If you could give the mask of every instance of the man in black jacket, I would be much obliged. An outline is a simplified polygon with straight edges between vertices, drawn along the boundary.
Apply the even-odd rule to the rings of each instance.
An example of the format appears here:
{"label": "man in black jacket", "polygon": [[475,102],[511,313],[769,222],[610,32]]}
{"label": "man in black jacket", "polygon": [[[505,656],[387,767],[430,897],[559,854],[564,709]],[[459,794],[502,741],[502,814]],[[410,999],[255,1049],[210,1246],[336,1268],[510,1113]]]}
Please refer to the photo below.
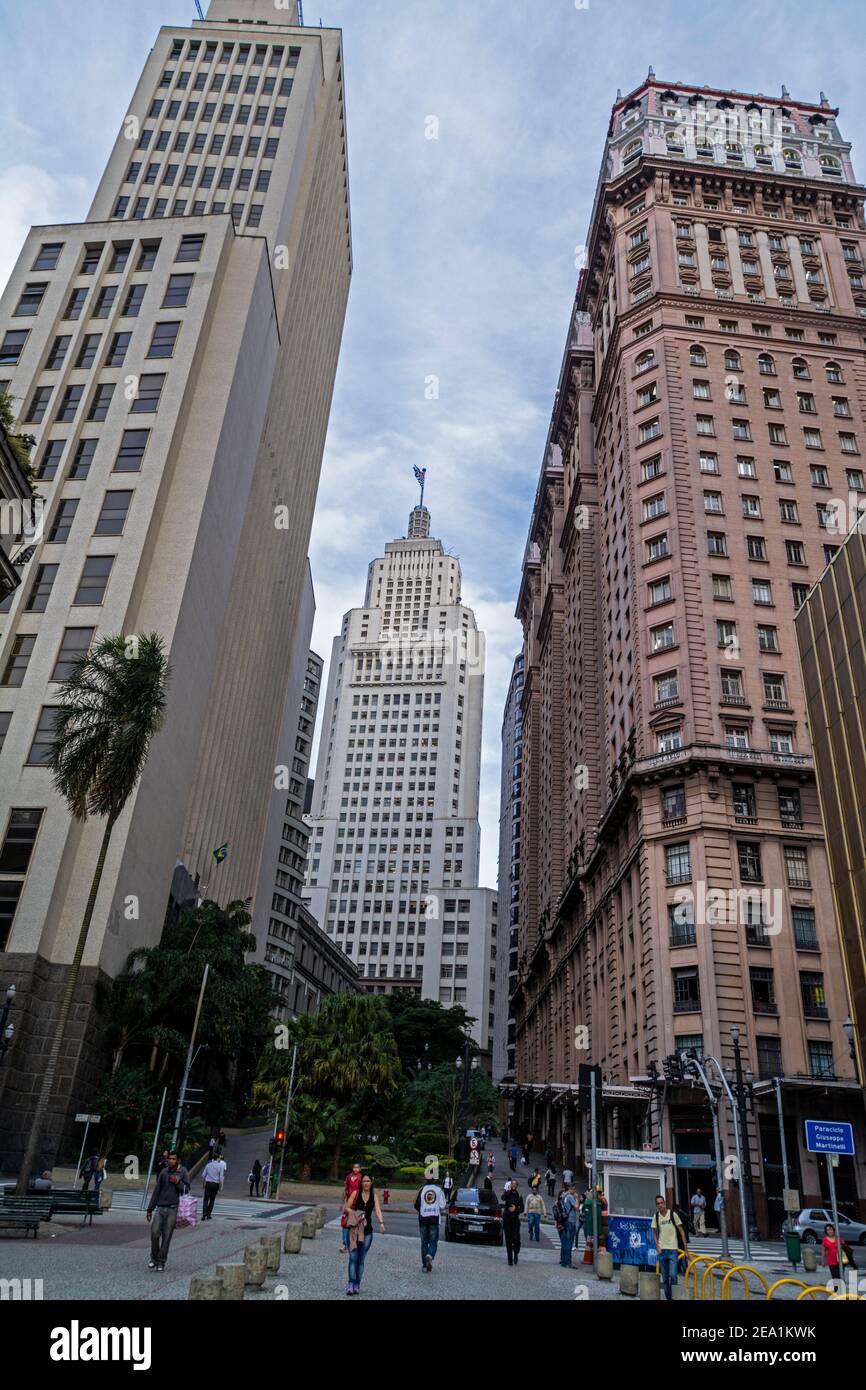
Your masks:
{"label": "man in black jacket", "polygon": [[508,1190],[503,1196],[503,1230],[509,1266],[517,1266],[520,1247],[520,1217],[524,1210],[524,1204],[523,1199],[519,1192],[519,1184],[517,1179],[512,1179]]}
{"label": "man in black jacket", "polygon": [[179,1197],[189,1191],[190,1184],[189,1175],[185,1167],[180,1166],[178,1154],[173,1151],[169,1156],[168,1165],[159,1172],[146,1214],[146,1219],[151,1225],[151,1256],[149,1267],[158,1271],[164,1270],[167,1256],[177,1219]]}

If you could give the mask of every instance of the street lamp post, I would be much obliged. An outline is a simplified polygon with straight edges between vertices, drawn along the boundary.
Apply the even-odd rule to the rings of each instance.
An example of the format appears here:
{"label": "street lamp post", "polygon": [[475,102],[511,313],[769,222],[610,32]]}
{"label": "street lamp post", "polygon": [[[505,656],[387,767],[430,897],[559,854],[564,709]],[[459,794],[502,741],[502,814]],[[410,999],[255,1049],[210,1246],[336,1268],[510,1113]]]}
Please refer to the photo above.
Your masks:
{"label": "street lamp post", "polygon": [[464,1047],[463,1054],[455,1059],[455,1067],[462,1076],[460,1097],[458,1111],[458,1120],[460,1131],[461,1158],[468,1163],[468,1151],[466,1141],[465,1130],[468,1117],[470,1077],[473,1070],[477,1069],[479,1059],[471,1056],[471,1040],[467,1038]]}
{"label": "street lamp post", "polygon": [[724,1179],[718,1118],[718,1100],[712,1089],[696,1052],[693,1050],[688,1053],[687,1061],[697,1074],[706,1093],[711,1112],[714,1142],[717,1193],[720,1199],[718,1215],[723,1258],[729,1259],[729,1243],[725,1208]]}
{"label": "street lamp post", "polygon": [[745,1086],[739,1040],[739,1028],[733,1025],[730,1030],[734,1049],[736,1085],[736,1100],[742,1137],[742,1179],[746,1200],[746,1213],[748,1224],[748,1234],[752,1239],[758,1236],[754,1212],[754,1198]]}
{"label": "street lamp post", "polygon": [[9,1015],[16,996],[16,988],[13,984],[7,988],[4,1007],[0,1019],[0,1065],[2,1065],[7,1051],[14,1035],[14,1025],[9,1022]]}

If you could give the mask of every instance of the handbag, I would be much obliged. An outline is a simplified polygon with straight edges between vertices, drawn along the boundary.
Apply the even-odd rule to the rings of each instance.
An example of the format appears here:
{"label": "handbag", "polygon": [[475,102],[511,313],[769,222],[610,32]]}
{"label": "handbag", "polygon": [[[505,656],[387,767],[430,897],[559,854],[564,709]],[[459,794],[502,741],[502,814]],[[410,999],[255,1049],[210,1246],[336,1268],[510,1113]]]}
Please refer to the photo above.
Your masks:
{"label": "handbag", "polygon": [[178,1214],[176,1223],[177,1227],[194,1227],[198,1222],[197,1199],[188,1194],[178,1197]]}

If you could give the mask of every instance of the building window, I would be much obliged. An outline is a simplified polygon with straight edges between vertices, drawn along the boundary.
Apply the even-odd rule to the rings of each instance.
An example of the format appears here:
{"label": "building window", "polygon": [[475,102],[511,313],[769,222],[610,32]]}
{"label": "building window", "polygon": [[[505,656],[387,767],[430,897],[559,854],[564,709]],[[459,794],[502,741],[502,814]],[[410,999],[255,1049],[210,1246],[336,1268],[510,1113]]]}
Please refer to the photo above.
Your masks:
{"label": "building window", "polygon": [[699,980],[699,973],[697,967],[688,967],[672,971],[674,1013],[695,1012],[700,1012],[701,1006]]}
{"label": "building window", "polygon": [[783,1076],[781,1042],[778,1037],[765,1037],[757,1036],[756,1041],[758,1075],[760,1079],[770,1079]]}
{"label": "building window", "polygon": [[686,883],[691,881],[691,869],[690,848],[689,841],[665,846],[665,858],[667,882],[672,885]]}
{"label": "building window", "polygon": [[810,1071],[811,1075],[816,1078],[830,1080],[835,1079],[833,1056],[833,1047],[831,1042],[810,1040],[808,1044]]}
{"label": "building window", "polygon": [[149,436],[150,430],[124,430],[121,443],[113,469],[114,472],[139,472],[141,467]]}
{"label": "building window", "polygon": [[55,741],[55,720],[59,708],[52,706],[43,706],[41,711],[32,743],[26,761],[28,765],[44,766],[50,761]]}
{"label": "building window", "polygon": [[737,841],[737,854],[740,879],[744,882],[763,882],[763,876],[761,863],[760,846],[757,842],[751,842]]}
{"label": "building window", "polygon": [[818,945],[815,912],[813,908],[802,906],[792,906],[792,921],[796,948],[800,950],[818,950]]}
{"label": "building window", "polygon": [[86,656],[90,648],[95,630],[94,628],[66,628],[61,643],[50,679],[55,682],[67,680],[73,672],[77,663]]}
{"label": "building window", "polygon": [[41,423],[45,416],[54,387],[50,386],[41,386],[35,390],[28,410],[24,418],[26,423]]}
{"label": "building window", "polygon": [[174,274],[170,276],[162,306],[164,308],[178,307],[183,308],[187,306],[190,292],[195,276],[191,274]]}
{"label": "building window", "polygon": [[59,564],[40,564],[37,568],[27,601],[25,611],[34,612],[42,612],[46,610],[51,591],[59,568]]}
{"label": "building window", "polygon": [[30,283],[26,284],[13,313],[13,317],[34,316],[38,313],[48,286],[47,283]]}
{"label": "building window", "polygon": [[100,606],[103,602],[115,556],[90,556],[85,561],[78,587],[73,602],[73,606]]}
{"label": "building window", "polygon": [[788,886],[800,889],[809,888],[811,884],[809,874],[807,851],[805,847],[800,845],[792,846],[787,844],[784,848],[784,856]]}
{"label": "building window", "polygon": [[22,809],[12,808],[0,852],[0,950],[6,951],[15,913],[38,833],[43,813],[41,809]]}
{"label": "building window", "polygon": [[29,330],[12,330],[5,333],[0,351],[0,365],[17,365],[29,334]]}
{"label": "building window", "polygon": [[152,413],[157,411],[165,379],[165,374],[144,374],[139,378],[138,391],[130,406],[131,413]]}
{"label": "building window", "polygon": [[180,327],[180,322],[163,321],[155,324],[152,337],[148,351],[146,355],[148,359],[161,358],[170,358],[174,355],[174,351]]}
{"label": "building window", "polygon": [[675,821],[686,818],[686,797],[684,784],[680,783],[664,788],[662,792],[662,815],[665,822]]}
{"label": "building window", "polygon": [[183,236],[176,257],[176,261],[200,261],[205,239],[204,234]]}
{"label": "building window", "polygon": [[824,989],[824,978],[821,972],[800,972],[800,986],[804,1017],[809,1018],[828,1018],[828,1011]]}
{"label": "building window", "polygon": [[78,506],[78,498],[67,498],[61,500],[58,507],[50,530],[47,539],[48,543],[59,544],[64,544],[68,538]]}
{"label": "building window", "polygon": [[774,982],[774,973],[772,969],[765,967],[751,967],[749,971],[753,1011],[757,1014],[770,1014],[775,1015],[778,1011],[775,999]]}
{"label": "building window", "polygon": [[20,634],[13,639],[11,651],[2,679],[2,685],[6,687],[17,688],[22,685],[37,638],[35,634]]}
{"label": "building window", "polygon": [[676,947],[694,945],[696,941],[696,934],[694,916],[694,904],[689,902],[678,904],[668,904],[668,911],[670,942],[671,947]]}
{"label": "building window", "polygon": [[105,421],[115,388],[114,384],[100,384],[94,390],[87,419],[91,421],[100,422]]}
{"label": "building window", "polygon": [[143,284],[133,284],[129,289],[122,310],[122,317],[134,317],[138,316],[143,302],[147,286]]}

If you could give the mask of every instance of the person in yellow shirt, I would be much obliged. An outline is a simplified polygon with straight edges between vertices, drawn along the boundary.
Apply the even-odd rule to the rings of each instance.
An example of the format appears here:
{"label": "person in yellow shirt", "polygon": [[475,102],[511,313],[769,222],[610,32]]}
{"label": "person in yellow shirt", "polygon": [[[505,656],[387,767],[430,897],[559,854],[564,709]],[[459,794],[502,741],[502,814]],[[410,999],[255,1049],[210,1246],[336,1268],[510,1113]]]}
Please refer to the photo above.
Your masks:
{"label": "person in yellow shirt", "polygon": [[655,1198],[656,1209],[652,1224],[652,1234],[659,1259],[661,1274],[665,1297],[669,1302],[672,1298],[672,1285],[677,1283],[677,1273],[680,1245],[688,1257],[687,1235],[680,1217],[673,1211],[668,1208],[664,1197],[660,1195]]}

